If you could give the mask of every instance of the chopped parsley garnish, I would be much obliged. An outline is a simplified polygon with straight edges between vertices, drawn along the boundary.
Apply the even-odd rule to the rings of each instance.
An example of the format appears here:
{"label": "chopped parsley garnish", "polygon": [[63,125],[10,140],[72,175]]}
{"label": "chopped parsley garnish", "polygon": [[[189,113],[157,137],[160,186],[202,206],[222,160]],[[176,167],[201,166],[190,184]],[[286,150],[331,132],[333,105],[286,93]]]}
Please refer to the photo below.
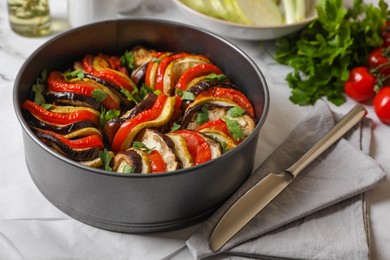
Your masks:
{"label": "chopped parsley garnish", "polygon": [[232,117],[238,117],[244,114],[245,114],[246,111],[240,107],[239,106],[235,106],[231,108],[226,112]]}
{"label": "chopped parsley garnish", "polygon": [[201,110],[197,115],[195,121],[196,123],[200,125],[205,123],[209,121],[208,111],[209,109],[209,105],[204,105],[201,109]]}
{"label": "chopped parsley garnish", "polygon": [[100,120],[99,124],[103,127],[109,120],[116,118],[118,118],[120,114],[120,111],[115,109],[111,109],[107,111],[102,105],[101,107]]}
{"label": "chopped parsley garnish", "polygon": [[232,136],[235,141],[243,140],[245,137],[243,133],[242,129],[238,123],[238,121],[233,119],[230,119],[226,117],[222,117],[223,120],[225,121],[229,131],[230,132]]}
{"label": "chopped parsley garnish", "polygon": [[111,158],[110,154],[106,148],[104,150],[99,152],[99,157],[101,160],[103,164],[103,166],[106,171],[112,171],[112,167],[111,169],[110,165]]}
{"label": "chopped parsley garnish", "polygon": [[135,64],[135,58],[132,52],[126,50],[126,52],[120,57],[121,65],[125,67],[129,70],[131,71],[132,70],[136,67]]}
{"label": "chopped parsley garnish", "polygon": [[96,89],[92,91],[92,95],[95,100],[100,103],[101,103],[107,98],[108,94],[105,92],[99,89]]}
{"label": "chopped parsley garnish", "polygon": [[76,69],[76,70],[69,72],[63,74],[63,76],[66,80],[70,80],[76,78],[80,80],[84,78],[85,76],[84,72],[80,69]]}

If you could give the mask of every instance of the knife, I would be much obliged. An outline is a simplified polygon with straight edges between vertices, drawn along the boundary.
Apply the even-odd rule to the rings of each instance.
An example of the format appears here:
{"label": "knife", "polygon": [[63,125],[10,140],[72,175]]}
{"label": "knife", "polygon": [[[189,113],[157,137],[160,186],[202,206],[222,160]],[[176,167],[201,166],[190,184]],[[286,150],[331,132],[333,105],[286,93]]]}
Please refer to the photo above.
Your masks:
{"label": "knife", "polygon": [[316,158],[326,150],[354,126],[363,119],[367,112],[364,107],[360,105],[356,105],[326,134],[308,151],[295,163],[287,169],[279,173],[270,173],[266,176],[250,189],[231,206],[223,216],[216,226],[211,235],[209,244],[212,251],[217,251],[227,242],[267,205],[294,180],[299,173]]}

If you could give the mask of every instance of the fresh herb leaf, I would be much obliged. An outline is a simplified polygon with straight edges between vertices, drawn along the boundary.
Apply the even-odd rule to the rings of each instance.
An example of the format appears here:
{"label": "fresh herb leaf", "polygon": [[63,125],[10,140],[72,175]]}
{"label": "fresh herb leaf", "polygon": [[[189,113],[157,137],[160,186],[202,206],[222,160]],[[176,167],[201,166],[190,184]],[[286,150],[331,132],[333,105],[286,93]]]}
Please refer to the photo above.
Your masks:
{"label": "fresh herb leaf", "polygon": [[116,118],[118,118],[120,114],[120,111],[115,109],[111,109],[107,111],[102,105],[101,108],[100,119],[99,123],[102,127],[110,120]]}
{"label": "fresh herb leaf", "polygon": [[144,151],[148,154],[150,154],[154,149],[155,148],[150,148],[148,147],[143,143],[139,141],[134,141],[132,147],[136,149],[139,149]]}
{"label": "fresh herb leaf", "polygon": [[195,121],[196,123],[200,125],[205,123],[209,121],[208,111],[209,109],[209,105],[205,105],[200,109],[202,110],[198,113],[197,114]]}
{"label": "fresh herb leaf", "polygon": [[337,106],[345,102],[345,97],[343,89],[344,83],[348,78],[350,69],[356,66],[365,64],[368,55],[373,48],[382,45],[381,29],[388,15],[387,6],[384,0],[380,0],[378,8],[359,0],[355,0],[352,9],[344,8],[342,0],[319,0],[316,6],[318,18],[300,32],[280,39],[276,41],[277,50],[275,58],[279,63],[291,66],[295,70],[288,74],[286,79],[291,90],[290,100],[295,104],[304,105],[314,104],[318,99],[325,97]]}
{"label": "fresh herb leaf", "polygon": [[53,106],[53,104],[45,103],[46,104],[42,104],[41,107],[47,110],[51,109]]}
{"label": "fresh herb leaf", "polygon": [[177,88],[176,90],[176,94],[177,96],[181,96],[181,100],[194,100],[196,97],[194,93]]}
{"label": "fresh herb leaf", "polygon": [[92,95],[95,100],[100,103],[101,103],[107,98],[108,94],[105,92],[99,89],[96,89],[92,91]]}
{"label": "fresh herb leaf", "polygon": [[231,116],[232,117],[238,117],[243,115],[244,113],[245,115],[245,110],[238,106],[235,106],[231,108],[227,111],[227,114]]}
{"label": "fresh herb leaf", "polygon": [[84,72],[80,69],[76,69],[76,70],[69,72],[63,74],[63,77],[67,80],[71,80],[75,78],[79,79],[80,80],[84,78],[85,76]]}
{"label": "fresh herb leaf", "polygon": [[122,173],[128,174],[135,173],[135,171],[133,167],[127,164],[125,164],[123,168]]}
{"label": "fresh herb leaf", "polygon": [[143,83],[140,88],[139,93],[140,99],[142,100],[150,93],[154,91],[145,83]]}
{"label": "fresh herb leaf", "polygon": [[237,120],[233,119],[230,119],[226,117],[222,117],[223,120],[225,121],[229,131],[235,141],[243,140],[245,137],[242,130],[241,126],[239,125]]}
{"label": "fresh herb leaf", "polygon": [[126,50],[126,52],[120,57],[121,65],[126,67],[127,69],[131,71],[132,70],[136,67],[135,62],[135,58],[132,52]]}
{"label": "fresh herb leaf", "polygon": [[109,151],[105,148],[104,150],[99,152],[99,157],[101,160],[103,164],[104,169],[107,171],[112,171],[112,168],[110,166],[111,157]]}
{"label": "fresh herb leaf", "polygon": [[42,106],[42,105],[46,103],[45,96],[44,98],[43,91],[45,90],[46,86],[47,76],[47,72],[46,68],[44,68],[41,73],[41,76],[36,79],[36,83],[32,86],[32,90],[34,94],[34,103],[35,103]]}
{"label": "fresh herb leaf", "polygon": [[181,127],[181,125],[176,122],[174,122],[170,130],[170,132],[173,132],[179,130]]}
{"label": "fresh herb leaf", "polygon": [[211,73],[207,75],[206,78],[212,80],[216,80],[220,82],[223,82],[227,80],[227,79],[226,75],[222,74]]}

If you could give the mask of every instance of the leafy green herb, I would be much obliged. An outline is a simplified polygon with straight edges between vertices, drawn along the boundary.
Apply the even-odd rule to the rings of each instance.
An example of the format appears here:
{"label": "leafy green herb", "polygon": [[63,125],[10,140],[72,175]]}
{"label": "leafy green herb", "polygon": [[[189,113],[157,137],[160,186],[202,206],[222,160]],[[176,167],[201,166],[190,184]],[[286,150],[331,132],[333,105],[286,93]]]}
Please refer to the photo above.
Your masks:
{"label": "leafy green herb", "polygon": [[274,58],[280,63],[293,67],[294,71],[288,74],[286,78],[290,88],[292,89],[290,99],[294,104],[305,105],[314,104],[318,99],[325,97],[337,106],[345,102],[345,98],[343,90],[344,83],[348,78],[350,69],[356,66],[364,64],[370,51],[374,48],[382,45],[381,29],[388,15],[387,6],[384,0],[380,0],[378,9],[371,4],[366,4],[361,0],[354,0],[354,6],[350,9],[344,8],[342,0],[319,0],[316,6],[318,18],[306,28],[300,32],[277,40],[276,45],[278,49]]}
{"label": "leafy green herb", "polygon": [[85,76],[84,72],[80,69],[76,69],[76,70],[69,72],[63,74],[63,76],[66,80],[70,80],[76,78],[80,80],[84,78]]}
{"label": "leafy green herb", "polygon": [[153,92],[153,90],[145,83],[143,83],[140,88],[139,93],[140,99],[143,100],[148,94],[149,93]]}
{"label": "leafy green herb", "polygon": [[223,120],[225,121],[229,131],[232,135],[232,136],[236,142],[237,141],[244,139],[245,137],[243,133],[242,129],[238,123],[238,121],[234,119],[230,119],[226,117],[222,117]]}
{"label": "leafy green herb", "polygon": [[118,118],[120,114],[120,111],[115,109],[111,109],[107,111],[102,105],[101,109],[99,125],[103,127],[109,120],[116,118]]}
{"label": "leafy green herb", "polygon": [[176,122],[174,122],[170,130],[170,132],[173,132],[179,130],[181,127],[181,125]]}
{"label": "leafy green herb", "polygon": [[44,68],[41,73],[41,76],[36,79],[36,83],[32,86],[32,90],[34,94],[34,102],[37,104],[42,106],[42,105],[46,103],[46,101],[44,97],[43,92],[46,87],[47,76],[47,72],[46,68]]}
{"label": "leafy green herb", "polygon": [[121,65],[126,67],[127,69],[131,71],[132,70],[136,67],[135,64],[135,58],[132,52],[126,50],[126,52],[120,57]]}
{"label": "leafy green herb", "polygon": [[177,88],[176,91],[176,95],[181,96],[181,100],[194,100],[196,96],[195,95],[194,93],[188,91],[184,91],[181,89]]}
{"label": "leafy green herb", "polygon": [[45,103],[41,105],[41,107],[47,110],[51,109],[53,106],[53,104]]}
{"label": "leafy green herb", "polygon": [[206,78],[209,79],[213,80],[214,79],[220,82],[223,82],[227,80],[227,79],[226,75],[222,74],[211,73],[207,75]]}
{"label": "leafy green herb", "polygon": [[197,115],[195,121],[196,123],[200,125],[205,123],[209,121],[208,111],[209,109],[209,105],[204,105],[201,109],[201,110]]}
{"label": "leafy green herb", "polygon": [[226,112],[232,117],[238,117],[243,115],[244,113],[245,115],[245,110],[238,106],[235,106],[231,108]]}
{"label": "leafy green herb", "polygon": [[148,147],[143,143],[139,141],[134,141],[132,147],[136,149],[139,149],[144,151],[148,154],[150,154],[154,149],[155,148],[150,148]]}
{"label": "leafy green herb", "polygon": [[92,95],[95,100],[100,103],[101,103],[107,98],[108,94],[105,92],[99,89],[96,89],[92,91]]}
{"label": "leafy green herb", "polygon": [[227,149],[227,143],[224,141],[220,141],[221,147],[222,149],[222,153],[224,153],[228,151],[230,149]]}
{"label": "leafy green herb", "polygon": [[106,171],[112,171],[112,167],[111,169],[110,165],[111,158],[110,154],[106,148],[104,150],[99,152],[99,157],[101,160],[103,164],[103,166]]}
{"label": "leafy green herb", "polygon": [[127,164],[125,164],[122,171],[123,173],[128,174],[134,173],[135,171],[133,167]]}

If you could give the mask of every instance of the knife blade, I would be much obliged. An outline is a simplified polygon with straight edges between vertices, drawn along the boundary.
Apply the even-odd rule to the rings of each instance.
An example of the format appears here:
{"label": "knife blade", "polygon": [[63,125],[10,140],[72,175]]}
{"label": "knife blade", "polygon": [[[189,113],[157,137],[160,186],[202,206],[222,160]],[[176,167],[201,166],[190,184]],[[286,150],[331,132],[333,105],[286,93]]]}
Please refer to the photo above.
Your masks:
{"label": "knife blade", "polygon": [[346,133],[354,126],[363,119],[367,112],[363,106],[356,105],[326,134],[308,151],[297,161],[287,169],[279,173],[270,173],[261,180],[240,197],[226,212],[216,226],[211,235],[209,243],[210,249],[215,252],[219,250],[224,245],[252,219],[289,185],[303,169],[326,150]]}

